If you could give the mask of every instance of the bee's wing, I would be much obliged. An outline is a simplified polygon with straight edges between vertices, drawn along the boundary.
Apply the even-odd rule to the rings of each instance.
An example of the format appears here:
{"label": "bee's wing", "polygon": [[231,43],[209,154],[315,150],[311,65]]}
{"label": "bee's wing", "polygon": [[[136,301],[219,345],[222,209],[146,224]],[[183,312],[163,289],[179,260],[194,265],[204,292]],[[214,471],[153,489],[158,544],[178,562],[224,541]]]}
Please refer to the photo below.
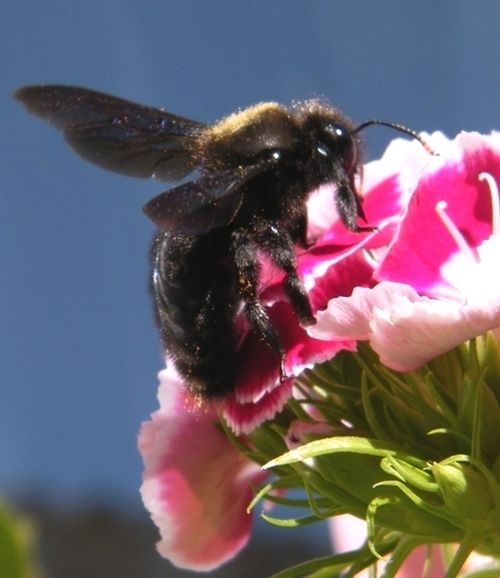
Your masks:
{"label": "bee's wing", "polygon": [[29,111],[45,120],[62,131],[68,143],[82,157],[106,169],[131,176],[173,181],[183,178],[195,168],[191,145],[205,126],[201,123],[167,113],[161,110],[136,104],[126,100],[87,89],[67,86],[44,85],[23,87],[16,92],[15,97],[24,104]]}
{"label": "bee's wing", "polygon": [[154,198],[144,206],[144,212],[159,228],[183,234],[192,234],[197,235],[228,224],[235,218],[243,200],[245,183],[254,176],[262,172],[267,168],[262,164],[236,168],[205,175],[194,181],[188,182],[167,191]]}

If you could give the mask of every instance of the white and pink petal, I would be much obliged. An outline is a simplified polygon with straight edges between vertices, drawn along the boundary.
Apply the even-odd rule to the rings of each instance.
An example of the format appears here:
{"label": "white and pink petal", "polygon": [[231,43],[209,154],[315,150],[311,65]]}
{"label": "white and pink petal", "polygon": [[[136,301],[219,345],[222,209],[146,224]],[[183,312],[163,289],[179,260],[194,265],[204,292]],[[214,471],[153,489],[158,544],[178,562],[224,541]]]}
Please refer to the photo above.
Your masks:
{"label": "white and pink petal", "polygon": [[249,539],[252,521],[246,509],[253,495],[251,486],[262,481],[263,475],[258,467],[244,458],[233,446],[217,425],[213,412],[197,411],[188,407],[183,388],[173,368],[161,372],[160,397],[161,406],[142,427],[139,438],[139,446],[145,465],[141,492],[144,503],[160,531],[159,552],[176,566],[198,571],[207,571],[219,566],[236,555]]}
{"label": "white and pink petal", "polygon": [[490,183],[481,178],[482,173],[488,173],[494,181],[500,182],[500,136],[483,136],[476,133],[463,133],[441,151],[441,156],[430,165],[420,180],[398,232],[389,250],[375,274],[379,281],[394,281],[410,285],[423,295],[452,299],[457,297],[457,289],[449,284],[442,272],[447,263],[463,250],[450,228],[450,224],[460,235],[473,254],[481,243],[491,237],[495,210]]}

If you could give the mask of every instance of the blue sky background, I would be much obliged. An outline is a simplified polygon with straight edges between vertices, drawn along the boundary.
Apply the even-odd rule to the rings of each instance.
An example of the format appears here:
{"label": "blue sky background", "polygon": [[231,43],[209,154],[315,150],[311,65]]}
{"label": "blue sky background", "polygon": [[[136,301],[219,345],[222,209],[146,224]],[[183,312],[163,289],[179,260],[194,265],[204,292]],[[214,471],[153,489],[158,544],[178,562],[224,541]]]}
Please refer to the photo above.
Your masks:
{"label": "blue sky background", "polygon": [[[400,122],[419,130],[442,130],[451,136],[461,129],[500,130],[500,2],[483,0],[399,2],[384,0],[250,1],[134,0],[19,0],[0,4],[0,264],[1,289],[0,314],[0,487],[9,494],[32,490],[57,503],[107,495],[119,508],[139,509],[140,460],[135,445],[139,425],[156,407],[156,374],[163,364],[150,306],[147,255],[153,229],[140,210],[145,201],[166,188],[164,184],[126,178],[84,163],[68,149],[57,132],[27,114],[10,96],[23,84],[62,83],[90,87],[204,121],[212,121],[240,107],[271,98],[284,103],[312,96],[325,96],[357,121],[379,118]],[[369,156],[376,157],[395,134],[376,127],[365,133]]]}

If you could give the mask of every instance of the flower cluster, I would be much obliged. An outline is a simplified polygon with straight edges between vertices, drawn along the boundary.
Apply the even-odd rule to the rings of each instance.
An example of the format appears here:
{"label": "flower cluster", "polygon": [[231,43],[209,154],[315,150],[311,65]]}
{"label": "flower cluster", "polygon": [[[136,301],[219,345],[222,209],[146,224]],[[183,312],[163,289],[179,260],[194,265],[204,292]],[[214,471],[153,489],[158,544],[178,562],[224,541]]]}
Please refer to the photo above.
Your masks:
{"label": "flower cluster", "polygon": [[[386,553],[393,555],[385,575],[393,577],[409,553],[421,544],[461,543],[446,576],[456,576],[471,551],[478,549],[491,555],[500,552],[500,288],[500,210],[497,184],[500,180],[500,134],[461,133],[451,142],[439,133],[428,138],[438,157],[431,156],[416,142],[394,140],[381,159],[366,165],[363,180],[363,210],[373,231],[357,235],[345,230],[333,212],[333,188],[324,186],[311,197],[309,209],[311,248],[298,255],[298,268],[318,323],[307,331],[299,326],[283,289],[283,276],[272,271],[261,281],[260,296],[285,347],[286,380],[281,381],[278,359],[249,331],[239,347],[239,382],[232,396],[206,409],[191,404],[173,367],[160,373],[160,408],[143,427],[139,442],[145,465],[142,496],[161,532],[160,552],[178,566],[198,570],[212,569],[233,557],[245,544],[251,532],[250,504],[263,497],[279,503],[287,489],[301,488],[307,492],[307,521],[348,513],[368,521],[368,540],[353,558],[322,560],[337,572],[348,567],[352,575]],[[253,491],[262,488],[253,501]]]}

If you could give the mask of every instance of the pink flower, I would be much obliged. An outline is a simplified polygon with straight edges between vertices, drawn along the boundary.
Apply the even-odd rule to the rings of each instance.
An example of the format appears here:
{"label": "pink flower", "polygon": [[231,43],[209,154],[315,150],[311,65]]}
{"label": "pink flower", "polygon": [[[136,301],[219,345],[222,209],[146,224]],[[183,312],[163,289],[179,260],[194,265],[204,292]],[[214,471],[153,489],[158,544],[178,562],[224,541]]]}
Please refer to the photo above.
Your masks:
{"label": "pink flower", "polygon": [[139,436],[139,446],[145,466],[141,492],[144,503],[161,533],[158,551],[178,567],[207,571],[229,560],[246,544],[251,532],[251,518],[246,509],[253,496],[252,486],[261,483],[265,476],[257,465],[247,460],[237,451],[217,425],[215,413],[187,407],[183,387],[174,369],[169,368],[161,372],[159,393],[160,407],[152,416],[151,421],[144,423]]}
{"label": "pink flower", "polygon": [[499,200],[496,182],[500,179],[500,135],[482,136],[475,133],[462,133],[454,141],[440,144],[440,158],[433,160],[415,183],[415,191],[396,235],[374,274],[379,283],[371,288],[355,288],[351,296],[332,299],[325,311],[318,313],[318,324],[308,330],[311,336],[322,339],[345,339],[368,340],[385,365],[398,371],[410,371],[463,342],[500,326],[500,279],[497,266],[500,260]]}

